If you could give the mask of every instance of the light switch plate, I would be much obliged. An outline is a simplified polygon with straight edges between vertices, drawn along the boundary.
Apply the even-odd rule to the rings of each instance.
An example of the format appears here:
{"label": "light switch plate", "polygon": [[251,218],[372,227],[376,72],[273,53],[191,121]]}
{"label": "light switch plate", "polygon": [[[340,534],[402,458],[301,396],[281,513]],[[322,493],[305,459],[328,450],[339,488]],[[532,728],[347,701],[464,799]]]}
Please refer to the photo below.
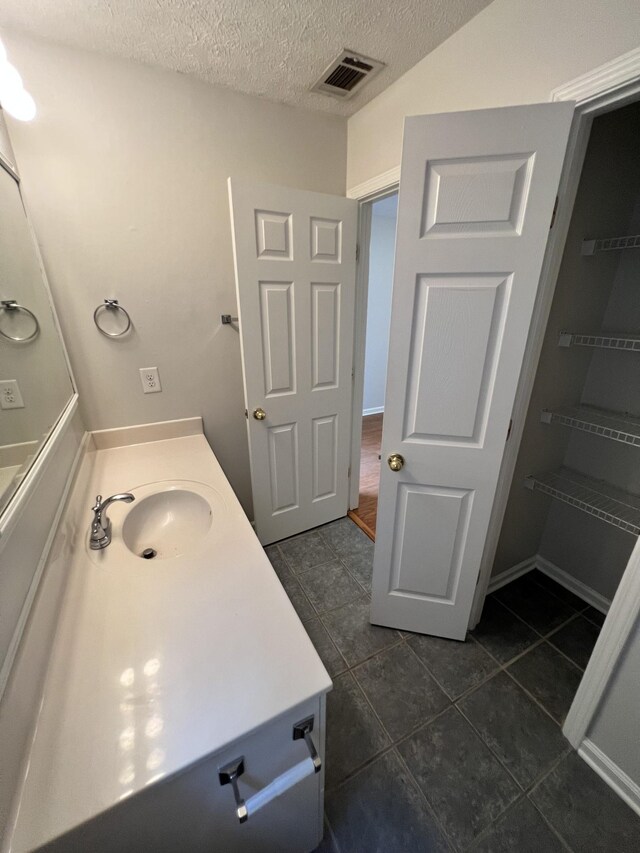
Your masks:
{"label": "light switch plate", "polygon": [[162,391],[158,368],[156,367],[148,367],[144,368],[140,368],[139,372],[144,393],[157,393]]}
{"label": "light switch plate", "polygon": [[9,409],[24,408],[24,404],[17,381],[15,380],[2,380],[0,383],[0,408],[5,409]]}

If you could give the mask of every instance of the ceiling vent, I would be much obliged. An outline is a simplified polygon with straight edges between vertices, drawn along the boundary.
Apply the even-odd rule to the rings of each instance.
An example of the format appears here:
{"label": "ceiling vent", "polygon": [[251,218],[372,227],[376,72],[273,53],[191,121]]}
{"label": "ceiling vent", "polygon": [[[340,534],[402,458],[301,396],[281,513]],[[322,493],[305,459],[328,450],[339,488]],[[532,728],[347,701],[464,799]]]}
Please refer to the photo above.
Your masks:
{"label": "ceiling vent", "polygon": [[352,51],[344,50],[328,67],[322,75],[319,81],[310,90],[344,100],[349,98],[362,88],[366,81],[372,78],[383,67],[384,63],[358,54]]}

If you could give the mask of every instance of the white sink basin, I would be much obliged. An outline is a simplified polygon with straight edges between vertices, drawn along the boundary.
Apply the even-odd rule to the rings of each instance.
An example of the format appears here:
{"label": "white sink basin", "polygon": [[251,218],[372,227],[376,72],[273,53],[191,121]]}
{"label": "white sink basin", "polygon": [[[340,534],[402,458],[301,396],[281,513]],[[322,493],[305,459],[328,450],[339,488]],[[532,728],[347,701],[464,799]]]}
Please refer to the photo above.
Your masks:
{"label": "white sink basin", "polygon": [[180,488],[172,488],[146,497],[132,505],[123,523],[122,534],[125,545],[135,554],[147,559],[160,559],[174,557],[188,553],[198,547],[201,540],[210,529],[212,522],[212,509],[204,497],[192,491]]}
{"label": "white sink basin", "polygon": [[126,564],[131,557],[142,560],[165,560],[192,555],[218,540],[224,533],[224,520],[227,510],[225,501],[217,491],[206,484],[187,480],[166,480],[126,489],[134,495],[134,502],[127,504],[121,502],[112,504],[108,509],[113,527],[111,544],[103,550],[89,551],[92,561],[100,565]]}

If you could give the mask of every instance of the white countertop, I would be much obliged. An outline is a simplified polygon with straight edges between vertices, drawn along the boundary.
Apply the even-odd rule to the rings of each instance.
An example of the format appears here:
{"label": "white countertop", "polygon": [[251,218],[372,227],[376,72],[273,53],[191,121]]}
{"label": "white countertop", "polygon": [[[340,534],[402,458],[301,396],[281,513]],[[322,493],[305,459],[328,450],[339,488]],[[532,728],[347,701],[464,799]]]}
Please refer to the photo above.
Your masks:
{"label": "white countertop", "polygon": [[[17,853],[37,847],[149,785],[218,750],[302,702],[331,688],[331,681],[202,433],[196,435],[89,452],[83,464],[91,466],[74,491],[71,508],[66,514],[55,558],[69,561],[69,579],[25,782],[20,796],[9,850]],[[128,506],[112,504],[113,542],[104,552],[88,552],[87,539],[94,495],[131,491],[150,482],[179,479],[201,482],[217,492],[211,535],[204,546],[191,555],[162,560],[125,559],[119,531]]]}

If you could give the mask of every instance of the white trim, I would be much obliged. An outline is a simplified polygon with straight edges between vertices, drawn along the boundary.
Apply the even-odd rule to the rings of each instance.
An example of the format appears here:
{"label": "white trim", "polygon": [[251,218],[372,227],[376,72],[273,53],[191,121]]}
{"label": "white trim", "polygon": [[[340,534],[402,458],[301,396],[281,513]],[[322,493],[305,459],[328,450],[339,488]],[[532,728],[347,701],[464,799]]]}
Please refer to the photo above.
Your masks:
{"label": "white trim", "polygon": [[640,538],[638,538],[615,595],[564,725],[563,733],[575,748],[579,748],[585,736],[613,673],[619,657],[627,641],[630,634],[640,617]]}
{"label": "white trim", "polygon": [[363,417],[366,416],[383,413],[384,411],[384,405],[382,406],[365,409],[363,409],[362,413]]}
{"label": "white trim", "polygon": [[0,516],[0,551],[29,501],[33,490],[42,477],[68,429],[78,405],[78,394],[74,393],[42,448],[36,457],[10,502]]}
{"label": "white trim", "polygon": [[346,193],[349,197],[360,198],[358,218],[358,259],[356,267],[356,280],[353,365],[353,393],[349,501],[349,509],[356,509],[359,504],[359,491],[361,444],[364,388],[364,377],[369,271],[369,260],[372,212],[372,202],[399,191],[398,183],[400,172],[399,166]]}
{"label": "white trim", "polygon": [[487,590],[487,594],[494,592],[509,583],[535,569],[546,575],[606,616],[610,608],[611,603],[607,598],[596,591],[539,554],[537,554],[509,568],[497,575],[491,577]]}
{"label": "white trim", "polygon": [[[58,530],[58,526],[79,466],[88,448],[91,437],[90,433],[85,432],[71,464],[47,538],[20,612],[19,617],[0,671],[0,699],[3,693],[13,665],[31,609],[52,546]],[[46,447],[52,447],[51,440]],[[61,435],[66,434],[66,427]]]}
{"label": "white trim", "polygon": [[640,77],[640,48],[636,48],[596,68],[553,90],[551,94],[551,101],[574,100],[580,105],[596,97],[615,90]]}
{"label": "white trim", "polygon": [[554,226],[550,232],[540,277],[540,282],[521,370],[520,379],[512,413],[512,427],[503,458],[490,522],[481,563],[480,574],[470,620],[470,628],[475,627],[481,615],[485,592],[490,578],[510,492],[527,416],[531,396],[559,272],[588,141],[591,121],[577,115],[570,133],[565,160],[558,191],[559,202]]}
{"label": "white trim", "polygon": [[589,739],[585,737],[577,752],[609,786],[622,799],[640,816],[640,786],[635,782]]}
{"label": "white trim", "polygon": [[371,203],[360,203],[358,214],[358,259],[356,265],[353,356],[352,366],[353,372],[352,390],[353,394],[352,404],[350,473],[349,496],[349,509],[356,509],[359,504],[361,442],[364,388],[364,373],[366,338],[369,267],[369,255],[371,230],[372,208]]}
{"label": "white trim", "polygon": [[526,574],[536,568],[536,562],[537,558],[535,555],[523,561],[492,577],[487,588],[487,594],[492,593],[509,583]]}
{"label": "white trim", "polygon": [[400,165],[363,182],[347,190],[346,195],[348,198],[361,200],[361,201],[368,200],[375,196],[398,186],[400,181]]}
{"label": "white trim", "polygon": [[638,60],[639,51],[632,51],[554,90],[551,94],[551,100],[569,99],[572,95],[580,98],[569,138],[563,171],[558,191],[559,202],[554,226],[550,233],[540,278],[539,289],[522,366],[520,382],[514,403],[511,434],[504,454],[491,518],[488,530],[469,627],[473,628],[479,621],[488,587],[521,442],[527,413],[572,213],[590,133],[592,119],[597,115],[622,106],[640,97],[640,66]]}
{"label": "white trim", "polygon": [[606,615],[610,608],[611,604],[610,600],[574,577],[550,561],[538,554],[535,560],[537,569],[586,602],[602,613]]}
{"label": "white trim", "polygon": [[11,162],[3,155],[2,151],[0,151],[0,167],[4,168],[19,185],[20,182],[20,178],[16,170]]}

